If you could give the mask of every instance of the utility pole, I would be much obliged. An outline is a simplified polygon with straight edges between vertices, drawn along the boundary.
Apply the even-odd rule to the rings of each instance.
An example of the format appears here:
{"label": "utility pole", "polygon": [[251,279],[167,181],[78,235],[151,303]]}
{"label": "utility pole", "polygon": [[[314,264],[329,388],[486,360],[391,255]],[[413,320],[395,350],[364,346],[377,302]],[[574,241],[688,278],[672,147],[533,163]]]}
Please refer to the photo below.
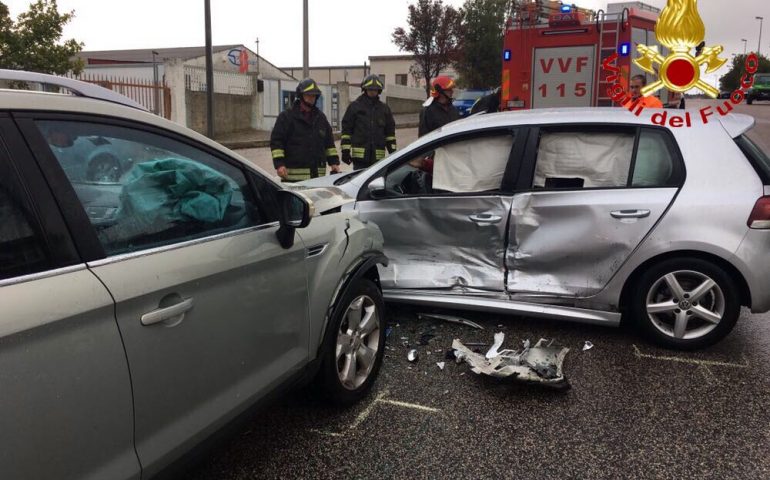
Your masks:
{"label": "utility pole", "polygon": [[759,56],[761,53],[761,41],[762,35],[763,17],[759,16],[756,16],[755,19],[760,20],[760,26],[759,37],[757,53]]}
{"label": "utility pole", "polygon": [[744,53],[743,51],[744,56],[746,55],[747,51],[747,39],[741,39],[744,45]]}
{"label": "utility pole", "polygon": [[153,111],[156,115],[160,115],[159,98],[159,81],[158,68],[156,60],[156,56],[160,53],[154,50],[152,51],[153,75],[153,95],[154,93],[153,102]]}
{"label": "utility pole", "polygon": [[213,65],[213,53],[211,25],[211,21],[210,0],[204,0],[205,16],[205,39],[206,47],[205,58],[206,68],[207,122],[207,135],[210,139],[214,137],[213,113],[214,104],[213,100],[214,92]]}
{"label": "utility pole", "polygon": [[257,36],[256,40],[256,44],[257,64],[257,78],[259,78],[260,70],[260,62],[259,43],[259,39]]}
{"label": "utility pole", "polygon": [[303,78],[309,78],[309,45],[308,22],[308,0],[303,0]]}

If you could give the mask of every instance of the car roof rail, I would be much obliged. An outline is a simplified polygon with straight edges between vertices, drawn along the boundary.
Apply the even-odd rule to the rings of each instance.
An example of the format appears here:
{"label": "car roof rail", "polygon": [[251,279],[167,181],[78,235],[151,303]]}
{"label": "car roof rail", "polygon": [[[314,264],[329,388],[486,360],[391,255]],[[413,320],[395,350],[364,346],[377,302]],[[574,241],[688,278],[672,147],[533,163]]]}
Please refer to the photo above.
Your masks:
{"label": "car roof rail", "polygon": [[145,111],[149,111],[146,107],[135,101],[125,96],[108,89],[95,84],[69,78],[53,75],[34,72],[15,70],[0,69],[0,80],[37,83],[59,87],[68,90],[77,96],[105,101],[119,104]]}

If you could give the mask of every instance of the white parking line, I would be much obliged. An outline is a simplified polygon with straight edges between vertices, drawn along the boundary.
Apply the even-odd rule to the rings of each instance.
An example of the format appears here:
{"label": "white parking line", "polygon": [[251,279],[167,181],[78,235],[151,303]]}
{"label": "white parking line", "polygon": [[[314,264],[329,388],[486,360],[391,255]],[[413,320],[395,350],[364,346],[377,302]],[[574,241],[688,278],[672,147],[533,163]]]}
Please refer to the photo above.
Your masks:
{"label": "white parking line", "polygon": [[421,405],[398,401],[394,400],[384,399],[378,399],[377,402],[384,403],[418,410],[431,413],[436,413],[442,410],[438,409]]}
{"label": "white parking line", "polygon": [[429,413],[437,413],[442,410],[421,405],[393,400],[384,398],[390,393],[386,390],[377,396],[355,419],[348,427],[344,428],[342,432],[335,432],[317,429],[311,429],[308,431],[326,436],[335,437],[343,437],[347,433],[354,430],[369,417],[372,411],[378,403],[382,403],[412,409]]}
{"label": "white parking line", "polygon": [[670,356],[658,356],[650,354],[643,354],[636,345],[632,344],[635,354],[639,358],[644,358],[665,361],[678,362],[707,367],[712,366],[735,368],[748,368],[750,365],[745,356],[742,356],[743,364],[708,360],[691,359],[682,357]]}

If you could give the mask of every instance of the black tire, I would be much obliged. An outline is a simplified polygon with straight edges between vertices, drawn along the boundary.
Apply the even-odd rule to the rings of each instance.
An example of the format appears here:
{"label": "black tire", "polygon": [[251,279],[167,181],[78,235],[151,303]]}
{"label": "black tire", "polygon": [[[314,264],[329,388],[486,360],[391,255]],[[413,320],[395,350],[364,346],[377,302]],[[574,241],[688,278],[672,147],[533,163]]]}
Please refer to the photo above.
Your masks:
{"label": "black tire", "polygon": [[[342,405],[349,405],[363,398],[371,388],[379,372],[384,356],[386,335],[384,299],[380,290],[370,279],[360,279],[344,294],[329,326],[330,330],[326,336],[326,344],[322,350],[324,356],[318,376],[318,383],[325,397],[331,402]],[[337,358],[338,339],[343,331],[349,333],[351,320],[350,315],[346,315],[362,297],[364,306],[372,305],[377,323],[376,329],[354,341],[361,341],[369,348],[376,342],[376,351],[373,364],[369,369],[361,367],[358,353],[364,345],[356,347],[357,343],[351,345],[352,351]],[[349,363],[348,356],[355,356],[357,369],[354,381],[345,383],[340,374]]]}
{"label": "black tire", "polygon": [[85,178],[89,181],[99,182],[118,183],[122,174],[120,162],[114,155],[107,153],[99,153],[89,163]]}
{"label": "black tire", "polygon": [[[741,302],[738,288],[734,280],[720,267],[703,259],[685,257],[663,261],[644,272],[632,288],[629,311],[635,324],[648,339],[664,347],[682,350],[694,350],[710,346],[724,338],[734,327],[740,314]],[[693,301],[697,286],[704,285],[708,278],[716,284],[701,297]],[[676,319],[683,314],[684,334],[677,338]],[[681,285],[681,294],[678,303],[670,284]],[[653,308],[661,310],[655,313],[648,312],[648,301]],[[674,282],[666,279],[668,274],[673,274]],[[712,319],[708,320],[703,318],[704,313]]]}
{"label": "black tire", "polygon": [[747,103],[748,105],[752,105],[754,100],[753,98],[749,97],[747,97]]}

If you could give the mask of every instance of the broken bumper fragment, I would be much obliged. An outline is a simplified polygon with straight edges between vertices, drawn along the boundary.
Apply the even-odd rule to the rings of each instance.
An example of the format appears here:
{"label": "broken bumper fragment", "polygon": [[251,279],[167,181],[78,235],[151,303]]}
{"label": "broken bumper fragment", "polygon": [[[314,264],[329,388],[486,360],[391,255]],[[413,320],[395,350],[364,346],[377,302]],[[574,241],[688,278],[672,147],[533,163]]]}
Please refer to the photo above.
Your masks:
{"label": "broken bumper fragment", "polygon": [[530,348],[527,342],[521,351],[507,350],[502,350],[498,352],[495,346],[502,343],[503,334],[499,333],[495,337],[495,344],[487,356],[472,351],[456,338],[452,345],[458,363],[463,361],[469,365],[474,373],[481,374],[500,379],[505,379],[527,383],[534,383],[558,389],[568,389],[570,385],[563,372],[563,362],[570,349],[544,345],[547,341],[543,338]]}

